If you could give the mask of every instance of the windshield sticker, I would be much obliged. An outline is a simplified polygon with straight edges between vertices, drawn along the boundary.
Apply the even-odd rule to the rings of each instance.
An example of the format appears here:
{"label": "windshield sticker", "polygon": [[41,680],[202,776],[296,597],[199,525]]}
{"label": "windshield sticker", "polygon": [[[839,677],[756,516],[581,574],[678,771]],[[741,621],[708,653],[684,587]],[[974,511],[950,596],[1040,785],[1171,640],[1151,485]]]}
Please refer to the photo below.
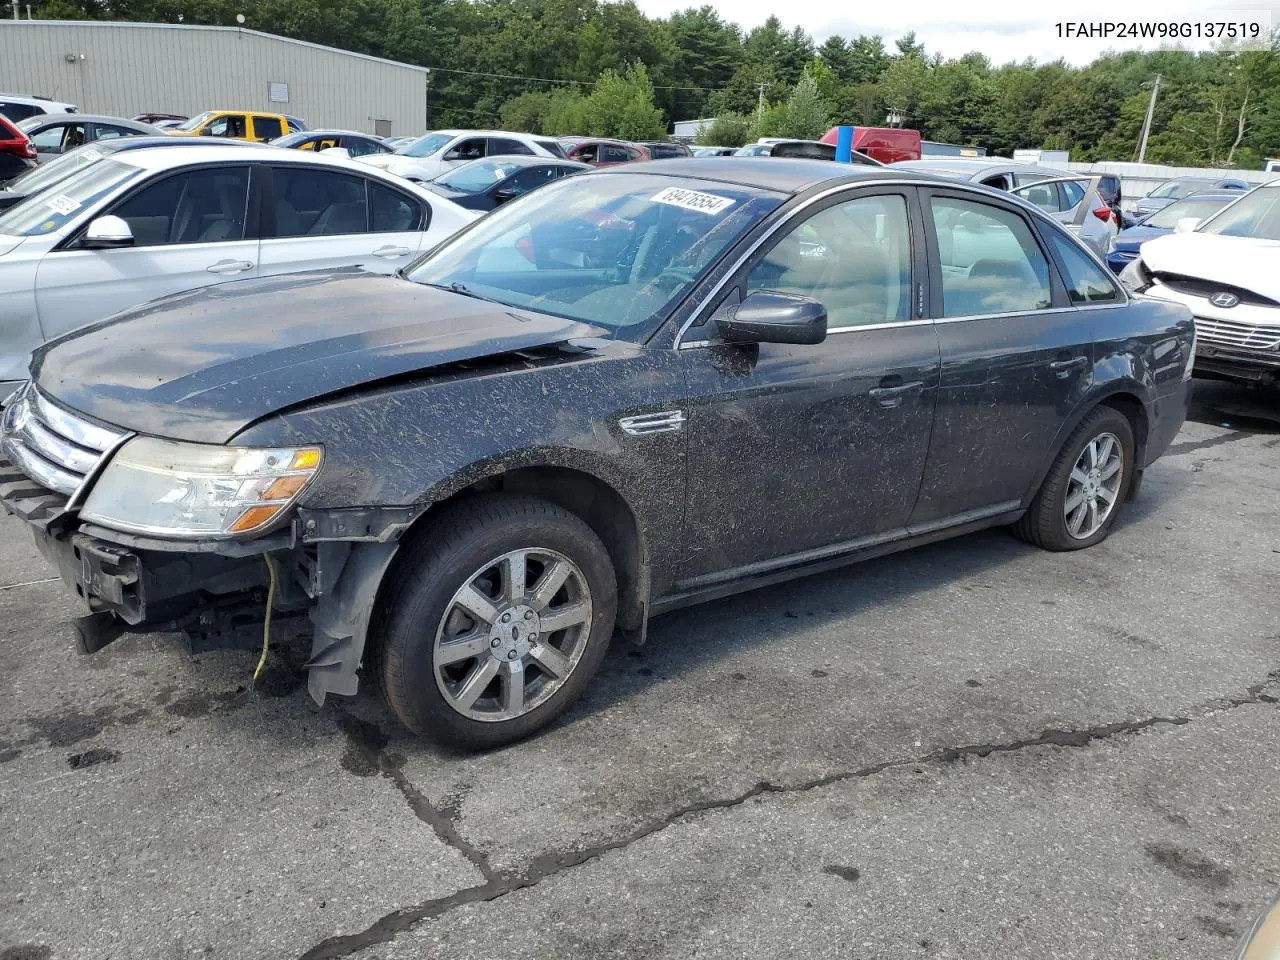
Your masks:
{"label": "windshield sticker", "polygon": [[81,157],[87,161],[93,162],[101,159],[102,155],[98,150],[91,148],[82,151]]}
{"label": "windshield sticker", "polygon": [[80,208],[81,204],[77,200],[65,195],[57,195],[46,200],[46,205],[59,214],[63,216],[69,216]]}
{"label": "windshield sticker", "polygon": [[662,190],[651,198],[651,202],[663,203],[694,211],[713,215],[721,213],[736,202],[732,199],[681,188],[672,187]]}

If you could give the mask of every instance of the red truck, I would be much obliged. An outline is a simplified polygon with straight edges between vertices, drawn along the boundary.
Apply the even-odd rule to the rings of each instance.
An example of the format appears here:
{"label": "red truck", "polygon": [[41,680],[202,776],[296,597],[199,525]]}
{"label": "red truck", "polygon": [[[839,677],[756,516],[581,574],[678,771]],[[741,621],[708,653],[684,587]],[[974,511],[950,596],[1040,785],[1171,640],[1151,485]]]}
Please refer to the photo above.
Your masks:
{"label": "red truck", "polygon": [[[854,126],[853,150],[886,164],[904,160],[917,160],[922,158],[920,133],[916,130],[896,128],[879,128]],[[820,140],[824,143],[836,145],[839,127],[832,127]]]}

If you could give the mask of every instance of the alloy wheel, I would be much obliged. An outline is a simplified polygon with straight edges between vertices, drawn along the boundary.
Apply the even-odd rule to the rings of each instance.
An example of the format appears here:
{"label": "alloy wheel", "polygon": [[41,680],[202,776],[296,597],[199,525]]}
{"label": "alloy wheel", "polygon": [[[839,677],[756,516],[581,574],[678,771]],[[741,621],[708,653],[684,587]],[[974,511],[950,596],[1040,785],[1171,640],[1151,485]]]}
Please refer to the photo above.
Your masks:
{"label": "alloy wheel", "polygon": [[1116,506],[1124,479],[1123,447],[1118,437],[1108,431],[1095,437],[1085,445],[1070,473],[1063,509],[1067,532],[1073,539],[1084,540],[1096,534],[1105,524]]}

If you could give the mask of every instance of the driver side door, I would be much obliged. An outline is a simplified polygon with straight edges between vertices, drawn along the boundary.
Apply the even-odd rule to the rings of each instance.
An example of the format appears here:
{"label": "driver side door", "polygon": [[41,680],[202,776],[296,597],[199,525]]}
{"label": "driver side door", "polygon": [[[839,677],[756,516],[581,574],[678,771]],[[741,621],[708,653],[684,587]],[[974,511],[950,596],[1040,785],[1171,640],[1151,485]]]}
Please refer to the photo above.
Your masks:
{"label": "driver side door", "polygon": [[689,385],[689,489],[686,506],[686,561],[679,587],[692,590],[848,552],[902,535],[921,485],[933,421],[940,366],[937,333],[927,315],[923,228],[914,188],[899,188],[850,192],[819,203],[787,223],[737,270],[715,310],[762,290],[804,296],[823,303],[828,313],[828,338],[818,345],[732,344],[719,340],[713,318],[688,329],[680,346]]}

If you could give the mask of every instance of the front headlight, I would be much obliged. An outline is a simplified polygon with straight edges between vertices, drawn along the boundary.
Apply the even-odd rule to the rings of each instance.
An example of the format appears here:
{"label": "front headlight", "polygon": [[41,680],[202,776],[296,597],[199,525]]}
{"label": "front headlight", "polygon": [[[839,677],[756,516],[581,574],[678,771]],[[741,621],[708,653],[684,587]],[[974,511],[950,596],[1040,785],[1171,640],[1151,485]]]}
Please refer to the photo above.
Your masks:
{"label": "front headlight", "polygon": [[1141,294],[1150,288],[1153,282],[1142,261],[1140,256],[1130,262],[1121,272],[1118,278],[1120,283],[1132,294]]}
{"label": "front headlight", "polygon": [[130,440],[117,452],[93,486],[81,512],[83,518],[123,531],[179,538],[221,538],[258,532],[279,518],[296,500],[319,469],[323,454],[319,447],[289,448],[222,447],[139,437]]}

